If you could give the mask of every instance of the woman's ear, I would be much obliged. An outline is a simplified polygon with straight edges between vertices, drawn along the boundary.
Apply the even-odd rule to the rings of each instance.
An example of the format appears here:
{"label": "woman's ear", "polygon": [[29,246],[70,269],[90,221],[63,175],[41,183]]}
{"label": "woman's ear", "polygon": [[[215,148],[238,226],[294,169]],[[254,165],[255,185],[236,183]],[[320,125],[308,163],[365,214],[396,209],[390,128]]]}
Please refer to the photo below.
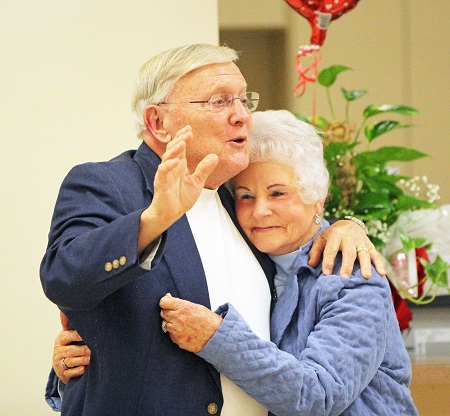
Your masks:
{"label": "woman's ear", "polygon": [[169,133],[164,129],[163,122],[163,113],[160,108],[156,105],[151,105],[144,109],[144,120],[146,127],[148,131],[154,138],[162,143],[166,144],[171,141],[171,137]]}
{"label": "woman's ear", "polygon": [[325,200],[324,200],[316,203],[314,207],[314,212],[320,216],[324,216],[323,215]]}

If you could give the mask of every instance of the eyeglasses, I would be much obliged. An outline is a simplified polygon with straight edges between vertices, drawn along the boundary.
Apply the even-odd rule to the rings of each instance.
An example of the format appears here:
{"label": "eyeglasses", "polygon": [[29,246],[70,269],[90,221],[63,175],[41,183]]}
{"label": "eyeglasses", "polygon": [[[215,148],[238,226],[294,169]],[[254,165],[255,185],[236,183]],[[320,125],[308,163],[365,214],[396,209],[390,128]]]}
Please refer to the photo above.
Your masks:
{"label": "eyeglasses", "polygon": [[227,93],[217,94],[213,95],[209,100],[201,100],[185,102],[161,102],[156,105],[184,104],[203,103],[209,103],[210,109],[211,112],[216,113],[220,112],[227,107],[231,107],[234,101],[235,100],[239,99],[241,103],[247,110],[251,112],[255,111],[258,105],[259,101],[259,94],[255,92],[247,92],[239,95],[238,97],[234,98],[232,94],[225,94]]}

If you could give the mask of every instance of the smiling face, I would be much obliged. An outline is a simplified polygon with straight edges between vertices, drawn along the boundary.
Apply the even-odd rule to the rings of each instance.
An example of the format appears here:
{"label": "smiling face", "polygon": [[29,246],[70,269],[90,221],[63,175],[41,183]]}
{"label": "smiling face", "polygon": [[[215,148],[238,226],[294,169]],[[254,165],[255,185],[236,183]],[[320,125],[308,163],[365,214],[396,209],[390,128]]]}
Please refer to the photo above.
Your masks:
{"label": "smiling face", "polygon": [[293,170],[289,167],[276,162],[256,162],[251,164],[235,178],[236,212],[239,223],[250,240],[260,251],[273,255],[287,254],[298,249],[312,238],[321,227],[314,222],[316,212],[319,216],[322,212],[321,203],[309,204],[304,204],[301,199],[295,186],[296,182]]}
{"label": "smiling face", "polygon": [[[232,106],[224,108],[221,112],[211,113],[209,103],[198,103],[169,105],[159,107],[163,117],[163,127],[173,138],[179,129],[188,124],[192,127],[193,139],[189,144],[187,150],[187,158],[190,171],[194,170],[197,165],[207,154],[214,153],[219,156],[219,164],[209,178],[206,184],[206,188],[216,188],[245,168],[248,164],[249,146],[249,135],[251,127],[251,112],[238,100],[234,100]],[[207,65],[190,72],[179,80],[167,98],[166,102],[181,103],[190,101],[209,100],[214,94],[229,93],[236,97],[247,91],[247,85],[238,67],[232,62]]]}

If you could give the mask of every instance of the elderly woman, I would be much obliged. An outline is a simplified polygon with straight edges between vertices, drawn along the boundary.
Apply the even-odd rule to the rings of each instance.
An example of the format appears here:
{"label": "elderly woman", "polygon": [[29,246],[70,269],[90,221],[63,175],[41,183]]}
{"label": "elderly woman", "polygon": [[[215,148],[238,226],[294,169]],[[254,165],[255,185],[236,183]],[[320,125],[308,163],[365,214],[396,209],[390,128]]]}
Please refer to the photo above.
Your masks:
{"label": "elderly woman", "polygon": [[197,353],[276,415],[418,415],[408,388],[411,375],[410,361],[402,340],[392,302],[388,281],[373,270],[371,280],[363,279],[357,262],[350,278],[339,276],[339,258],[332,275],[324,275],[320,266],[308,267],[308,253],[313,242],[330,224],[322,218],[323,204],[328,190],[328,175],[323,159],[322,143],[313,127],[298,120],[289,111],[267,111],[254,114],[250,165],[229,184],[234,193],[237,218],[249,240],[260,250],[269,254],[276,264],[275,284],[278,296],[271,318],[271,342],[259,339],[230,302],[214,313],[205,307],[166,295],[161,300],[163,327],[181,348]]}

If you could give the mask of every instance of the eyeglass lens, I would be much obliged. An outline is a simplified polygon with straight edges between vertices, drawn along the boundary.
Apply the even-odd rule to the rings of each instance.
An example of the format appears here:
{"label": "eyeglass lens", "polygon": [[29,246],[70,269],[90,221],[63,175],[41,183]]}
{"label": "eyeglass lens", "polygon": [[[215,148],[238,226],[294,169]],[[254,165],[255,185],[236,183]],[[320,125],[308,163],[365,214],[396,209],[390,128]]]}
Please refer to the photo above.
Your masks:
{"label": "eyeglass lens", "polygon": [[254,92],[246,92],[248,93],[242,94],[238,97],[234,98],[232,94],[218,94],[213,96],[209,101],[212,112],[220,112],[223,108],[232,106],[234,100],[239,99],[244,107],[245,107],[250,111],[254,111],[258,105],[259,99],[259,94]]}

